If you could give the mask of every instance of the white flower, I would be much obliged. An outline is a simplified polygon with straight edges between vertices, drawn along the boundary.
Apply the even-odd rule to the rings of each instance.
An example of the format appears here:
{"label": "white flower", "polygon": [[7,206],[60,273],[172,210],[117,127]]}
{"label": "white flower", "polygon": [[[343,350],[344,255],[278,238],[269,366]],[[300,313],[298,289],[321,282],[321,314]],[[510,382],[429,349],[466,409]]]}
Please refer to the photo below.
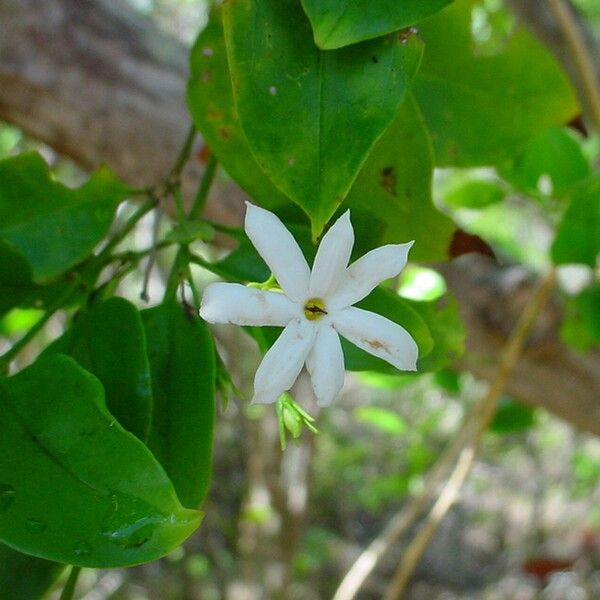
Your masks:
{"label": "white flower", "polygon": [[383,280],[396,276],[406,265],[408,253],[413,243],[383,246],[369,252],[347,267],[354,241],[354,234],[348,210],[341,216],[322,238],[311,271],[296,241],[280,220],[271,212],[247,203],[245,226],[246,233],[271,270],[283,292],[267,291],[232,283],[212,283],[204,292],[200,314],[207,322],[257,326],[283,326],[284,330],[264,357],[255,375],[253,403],[273,403],[284,392],[291,388],[305,364],[319,405],[329,405],[335,398],[343,385],[345,369],[339,334],[360,348],[402,370],[416,370],[418,348],[410,334],[399,325],[382,316],[351,306],[365,297]]}

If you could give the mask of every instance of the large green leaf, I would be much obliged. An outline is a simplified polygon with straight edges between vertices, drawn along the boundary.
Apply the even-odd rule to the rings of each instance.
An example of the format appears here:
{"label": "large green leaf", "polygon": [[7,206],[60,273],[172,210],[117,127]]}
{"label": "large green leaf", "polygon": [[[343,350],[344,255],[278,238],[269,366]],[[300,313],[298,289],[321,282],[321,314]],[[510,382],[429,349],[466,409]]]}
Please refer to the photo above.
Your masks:
{"label": "large green leaf", "polygon": [[237,112],[248,142],[259,164],[276,185],[311,217],[314,236],[318,235],[347,193],[370,150],[394,118],[420,61],[422,46],[420,39],[412,33],[369,41],[333,52],[321,51],[314,44],[309,21],[296,0],[237,0],[224,5],[225,38]]}
{"label": "large green leaf", "polygon": [[600,175],[596,175],[580,185],[569,195],[570,203],[559,226],[555,240],[552,247],[552,256],[555,264],[584,263],[595,269],[600,251]]}
{"label": "large green leaf", "polygon": [[194,316],[186,314],[176,302],[168,302],[141,312],[146,333],[148,354],[151,366],[154,407],[152,427],[149,440],[149,446],[166,470],[174,484],[181,502],[187,507],[197,507],[206,496],[211,475],[212,442],[215,413],[215,381],[216,375],[215,354],[211,335],[204,323]]}
{"label": "large green leaf", "polygon": [[15,376],[0,381],[0,539],[14,549],[39,557],[82,566],[103,568],[126,566],[154,560],[166,554],[182,542],[198,527],[202,513],[182,507],[165,472],[142,442],[124,430],[106,409],[102,384],[70,358],[58,355],[43,358]]}
{"label": "large green leaf", "polygon": [[12,243],[30,263],[35,281],[39,282],[53,277],[67,270],[87,257],[105,235],[113,219],[117,204],[132,194],[132,190],[121,183],[105,168],[98,170],[85,185],[77,189],[70,189],[54,181],[48,167],[39,154],[29,153],[0,161],[0,237]]}
{"label": "large green leaf", "polygon": [[224,39],[221,9],[215,8],[211,13],[208,24],[198,38],[191,52],[191,73],[187,91],[187,99],[190,112],[196,125],[228,174],[238,182],[258,204],[270,208],[290,201],[271,181],[261,169],[251,151],[234,110],[233,95]]}
{"label": "large green leaf", "polygon": [[421,115],[413,99],[409,97],[402,107],[398,116],[375,146],[350,191],[346,203],[352,210],[353,222],[357,223],[357,240],[362,249],[389,243],[398,243],[416,240],[411,252],[411,260],[447,260],[452,234],[456,228],[452,221],[433,206],[431,194],[433,167],[433,159],[430,140]]}
{"label": "large green leaf", "polygon": [[0,589],[3,597],[12,600],[41,600],[53,585],[65,568],[64,564],[49,561],[20,553],[7,546],[0,544]]}
{"label": "large green leaf", "polygon": [[29,297],[38,290],[39,286],[33,283],[31,267],[23,255],[13,246],[0,238],[0,316],[12,308],[18,305]]}
{"label": "large green leaf", "polygon": [[145,334],[139,313],[133,305],[124,299],[115,297],[95,306],[79,315],[70,328],[47,348],[43,354],[65,354],[70,356],[99,379],[104,387],[107,407],[122,426],[142,440],[146,440],[149,432],[152,415],[152,394],[149,363],[147,358]]}
{"label": "large green leaf", "polygon": [[337,49],[358,42],[387,34],[415,24],[424,18],[436,12],[451,2],[451,0],[300,0],[312,24],[315,42],[321,49]]}
{"label": "large green leaf", "polygon": [[432,136],[437,164],[467,166],[496,164],[509,158],[532,137],[550,125],[563,124],[577,112],[575,97],[564,74],[548,51],[520,26],[498,45],[498,49],[493,55],[480,51],[475,29],[472,25],[473,9],[481,4],[476,0],[456,0],[452,5],[420,24],[419,29],[426,45],[423,63],[414,84],[414,91]]}

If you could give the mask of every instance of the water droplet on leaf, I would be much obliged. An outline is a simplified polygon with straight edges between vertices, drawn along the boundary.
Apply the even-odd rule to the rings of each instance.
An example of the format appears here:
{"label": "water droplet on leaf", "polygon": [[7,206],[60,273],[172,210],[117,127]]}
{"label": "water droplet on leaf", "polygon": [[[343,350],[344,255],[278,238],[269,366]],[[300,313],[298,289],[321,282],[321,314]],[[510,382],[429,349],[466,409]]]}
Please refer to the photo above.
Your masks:
{"label": "water droplet on leaf", "polygon": [[45,531],[47,527],[47,523],[43,521],[37,519],[29,518],[26,522],[26,526],[29,531],[35,533],[41,533]]}
{"label": "water droplet on leaf", "polygon": [[10,508],[14,501],[16,496],[16,490],[11,485],[5,484],[0,484],[0,513],[6,512]]}
{"label": "water droplet on leaf", "polygon": [[92,549],[88,543],[84,541],[79,541],[74,548],[74,554],[79,557],[87,556],[91,553]]}

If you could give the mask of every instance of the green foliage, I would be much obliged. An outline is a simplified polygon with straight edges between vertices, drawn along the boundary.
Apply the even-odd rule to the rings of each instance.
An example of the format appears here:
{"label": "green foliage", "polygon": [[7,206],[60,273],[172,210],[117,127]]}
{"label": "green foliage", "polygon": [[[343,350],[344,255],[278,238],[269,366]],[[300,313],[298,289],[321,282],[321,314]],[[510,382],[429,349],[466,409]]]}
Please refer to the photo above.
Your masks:
{"label": "green foliage", "polygon": [[147,440],[152,416],[152,393],[150,377],[150,369],[146,352],[144,331],[139,313],[133,305],[121,298],[112,298],[104,302],[93,306],[88,310],[77,316],[72,325],[62,336],[45,349],[44,355],[60,353],[71,356],[83,367],[99,379],[104,388],[107,407],[122,427],[135,435],[142,441]]}
{"label": "green foliage", "polygon": [[562,339],[580,351],[588,351],[592,345],[600,346],[600,283],[597,283],[568,300],[566,315],[561,331]]}
{"label": "green foliage", "polygon": [[500,434],[518,433],[530,429],[535,423],[536,412],[533,408],[526,406],[507,395],[503,395],[500,400],[494,417],[489,427],[490,431]]}
{"label": "green foliage", "polygon": [[52,180],[48,167],[39,154],[30,153],[0,161],[0,238],[14,245],[28,262],[32,271],[34,281],[41,282],[52,278],[66,271],[83,260],[106,234],[112,221],[117,204],[133,194],[132,190],[121,183],[105,168],[98,170],[86,184],[80,188],[72,190]]}
{"label": "green foliage", "polygon": [[420,24],[419,28],[426,47],[422,65],[414,85],[414,92],[433,139],[437,165],[474,166],[496,164],[509,159],[518,148],[522,147],[535,135],[551,125],[562,124],[576,113],[576,102],[566,78],[546,49],[522,28],[511,33],[493,56],[479,53],[472,29],[472,10],[478,3],[474,0],[456,0],[451,6]]}
{"label": "green foliage", "polygon": [[203,322],[184,312],[176,302],[168,302],[142,312],[142,318],[146,334],[147,350],[150,363],[154,404],[152,425],[148,444],[172,480],[180,500],[184,506],[195,508],[201,504],[206,495],[210,479],[212,452],[212,437],[215,414],[215,379],[216,375],[215,354],[211,336]]}
{"label": "green foliage", "polygon": [[196,125],[225,169],[250,195],[258,203],[268,208],[287,203],[289,199],[275,186],[259,166],[251,151],[236,114],[233,102],[233,94],[224,39],[221,10],[216,8],[212,12],[208,25],[197,39],[191,54],[191,76],[188,84],[187,97],[189,109]]}
{"label": "green foliage", "polygon": [[422,51],[421,39],[411,33],[401,40],[396,37],[373,40],[333,52],[320,51],[314,44],[309,23],[296,0],[239,0],[224,6],[225,34],[236,108],[249,144],[259,164],[275,184],[310,215],[313,226],[313,235],[317,236],[344,198],[374,144],[392,121],[418,67]]}
{"label": "green foliage", "polygon": [[507,191],[505,187],[499,180],[495,179],[483,178],[468,174],[459,173],[447,184],[447,188],[443,193],[443,199],[446,204],[453,208],[463,208],[480,209],[497,203],[504,199]]}
{"label": "green foliage", "polygon": [[418,107],[411,96],[403,104],[398,116],[374,147],[350,191],[343,207],[350,207],[354,222],[359,223],[357,237],[361,248],[366,249],[388,243],[400,243],[412,240],[418,241],[411,250],[411,260],[447,260],[450,241],[455,227],[452,221],[433,206],[431,196],[433,157],[430,139]]}
{"label": "green foliage", "polygon": [[[568,129],[560,127],[552,127],[542,132],[531,141],[520,155],[515,158],[511,163],[502,169],[502,176],[525,193],[535,197],[541,193],[555,198],[563,196],[570,188],[590,175],[591,170],[582,145],[582,141],[575,133]],[[548,189],[543,189],[544,182]]]}
{"label": "green foliage", "polygon": [[311,22],[314,34],[314,42],[322,49],[336,49],[365,40],[375,38],[411,26],[449,4],[453,0],[405,0],[401,2],[394,0],[382,0],[375,2],[368,0],[351,1],[347,0],[302,0],[302,4]]}
{"label": "green foliage", "polygon": [[123,429],[106,409],[102,384],[68,357],[50,355],[14,376],[0,381],[1,434],[0,439],[0,539],[17,550],[48,559],[84,566],[113,567],[142,563],[161,557],[182,542],[199,525],[200,513],[182,507],[168,478],[153,456],[141,442]]}
{"label": "green foliage", "polygon": [[397,414],[387,409],[376,407],[358,407],[353,412],[354,416],[358,422],[365,423],[373,426],[385,433],[390,435],[397,436],[404,434],[408,428],[408,424]]}
{"label": "green foliage", "polygon": [[600,249],[600,176],[595,175],[579,185],[569,194],[570,203],[560,224],[557,233],[552,249],[552,257],[556,264],[580,263],[595,267]]}

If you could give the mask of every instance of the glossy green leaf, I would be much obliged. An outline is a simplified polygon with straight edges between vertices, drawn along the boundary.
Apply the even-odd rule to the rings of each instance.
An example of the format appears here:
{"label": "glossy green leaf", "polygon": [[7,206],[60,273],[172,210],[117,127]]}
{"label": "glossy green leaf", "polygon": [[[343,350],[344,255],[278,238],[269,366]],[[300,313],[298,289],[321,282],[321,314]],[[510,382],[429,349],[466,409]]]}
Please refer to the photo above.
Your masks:
{"label": "glossy green leaf", "polygon": [[580,185],[569,195],[570,203],[559,226],[555,240],[552,247],[552,258],[556,264],[583,263],[595,269],[600,251],[600,176],[595,176]]}
{"label": "glossy green leaf", "polygon": [[560,197],[573,186],[590,175],[591,169],[583,149],[582,142],[575,132],[566,128],[558,127],[553,127],[544,131],[533,139],[516,159],[501,169],[502,176],[521,190],[532,195],[542,194],[547,196]]}
{"label": "glossy green leaf", "polygon": [[503,395],[500,400],[493,419],[489,428],[491,432],[502,434],[523,432],[531,428],[535,423],[536,412],[533,408],[526,406],[509,396]]}
{"label": "glossy green leaf", "polygon": [[187,103],[194,122],[225,170],[259,205],[271,208],[291,201],[276,187],[262,170],[251,151],[234,109],[233,96],[223,30],[221,10],[216,7],[211,13],[208,24],[199,36],[191,52],[190,78],[187,90]]}
{"label": "glossy green leaf", "polygon": [[85,185],[77,189],[70,189],[54,181],[48,167],[40,155],[33,152],[0,161],[0,237],[12,243],[30,263],[35,281],[46,280],[64,272],[88,256],[96,244],[104,237],[113,219],[117,204],[132,194],[132,190],[121,183],[105,168],[98,170]]}
{"label": "glossy green leaf", "polygon": [[41,600],[55,583],[65,568],[64,564],[49,561],[20,553],[7,546],[0,544],[0,589],[4,597],[11,600]]}
{"label": "glossy green leaf", "polygon": [[107,568],[131,565],[154,560],[166,554],[185,540],[198,526],[202,513],[183,508],[167,475],[143,443],[122,428],[106,408],[101,383],[70,358],[58,355],[43,358],[15,376],[0,381],[0,540],[17,550],[43,558],[88,567]]}
{"label": "glossy green leaf", "polygon": [[148,354],[151,368],[154,403],[153,421],[148,444],[171,478],[181,501],[186,507],[197,507],[205,499],[211,475],[212,443],[215,412],[215,386],[216,370],[214,348],[211,335],[204,323],[184,310],[176,302],[169,302],[141,312],[146,333]]}
{"label": "glossy green leaf", "polygon": [[392,36],[362,43],[334,52],[321,51],[314,44],[309,21],[296,0],[237,0],[224,5],[225,38],[237,112],[248,142],[259,164],[276,185],[311,217],[313,228],[313,235],[317,236],[345,197],[372,147],[395,117],[421,58],[422,44],[417,35]]}
{"label": "glossy green leaf", "polygon": [[356,230],[357,243],[363,250],[389,243],[399,243],[416,240],[409,257],[413,260],[444,260],[448,258],[448,252],[453,232],[456,228],[451,220],[433,206],[431,194],[433,166],[431,143],[421,115],[413,99],[409,97],[404,103],[398,116],[375,146],[351,189],[344,206],[351,208],[353,223],[359,224]]}
{"label": "glossy green leaf", "polygon": [[17,306],[28,298],[38,290],[39,286],[33,282],[31,268],[25,257],[12,245],[0,238],[0,316],[4,314],[12,308]]}
{"label": "glossy green leaf", "polygon": [[122,426],[142,440],[147,440],[152,416],[152,394],[149,363],[147,358],[145,334],[139,313],[135,307],[124,299],[115,297],[94,306],[78,315],[69,329],[45,350],[44,354],[66,354],[75,359],[79,364],[98,378],[104,387],[107,408]]}
{"label": "glossy green leaf", "polygon": [[476,29],[473,25],[473,9],[481,5],[475,0],[456,0],[453,4],[420,24],[419,29],[426,45],[425,55],[413,89],[432,136],[437,165],[473,166],[495,164],[510,158],[533,137],[551,125],[564,124],[578,111],[574,94],[564,74],[548,51],[521,26],[497,43],[497,52],[490,54],[481,51]]}
{"label": "glossy green leaf", "polygon": [[365,40],[375,38],[413,25],[424,18],[436,12],[453,0],[380,0],[376,1],[368,0],[302,0],[302,5],[312,24],[315,42],[321,49],[336,49]]}

